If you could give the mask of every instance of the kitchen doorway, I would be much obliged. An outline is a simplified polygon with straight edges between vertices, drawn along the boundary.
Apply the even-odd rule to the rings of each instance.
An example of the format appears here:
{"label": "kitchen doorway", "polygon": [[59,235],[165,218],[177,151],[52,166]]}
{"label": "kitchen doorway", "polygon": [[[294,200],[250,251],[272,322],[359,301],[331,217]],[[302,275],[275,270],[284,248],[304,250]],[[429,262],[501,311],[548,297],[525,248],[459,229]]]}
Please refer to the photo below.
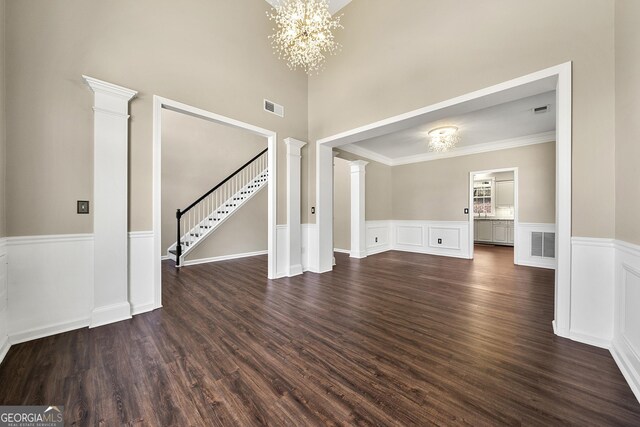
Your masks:
{"label": "kitchen doorway", "polygon": [[518,167],[504,168],[469,172],[469,238],[469,258],[473,260],[475,243],[494,245],[513,246],[513,254],[514,264],[518,263],[518,255],[519,207],[518,196],[519,180]]}

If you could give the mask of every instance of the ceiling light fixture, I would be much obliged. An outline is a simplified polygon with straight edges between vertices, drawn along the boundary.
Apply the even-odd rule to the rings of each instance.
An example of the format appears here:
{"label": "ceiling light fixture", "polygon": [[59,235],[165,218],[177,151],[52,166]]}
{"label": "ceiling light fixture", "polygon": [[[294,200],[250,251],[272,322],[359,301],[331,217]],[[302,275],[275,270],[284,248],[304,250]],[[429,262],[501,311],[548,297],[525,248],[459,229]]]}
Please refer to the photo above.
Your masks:
{"label": "ceiling light fixture", "polygon": [[437,127],[428,132],[429,139],[429,147],[430,151],[443,152],[454,148],[459,141],[459,135],[457,134],[458,128],[454,126]]}
{"label": "ceiling light fixture", "polygon": [[332,30],[342,28],[340,16],[332,18],[327,0],[285,0],[276,4],[271,13],[267,12],[269,19],[275,22],[274,34],[269,36],[275,53],[282,59],[286,60],[290,69],[302,68],[308,74],[319,72],[323,65],[327,54],[334,54],[338,52],[341,46],[335,41]]}

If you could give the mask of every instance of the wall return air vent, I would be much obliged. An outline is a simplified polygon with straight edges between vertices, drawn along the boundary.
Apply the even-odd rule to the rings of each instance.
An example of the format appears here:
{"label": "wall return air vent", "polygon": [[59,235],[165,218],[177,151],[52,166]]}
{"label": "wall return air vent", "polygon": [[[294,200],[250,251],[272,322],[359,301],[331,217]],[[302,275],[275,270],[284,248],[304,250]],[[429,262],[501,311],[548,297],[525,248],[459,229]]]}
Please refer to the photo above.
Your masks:
{"label": "wall return air vent", "polygon": [[555,233],[541,232],[531,232],[531,256],[541,257],[548,258],[555,258]]}
{"label": "wall return air vent", "polygon": [[271,101],[264,99],[264,110],[280,117],[284,117],[284,107]]}

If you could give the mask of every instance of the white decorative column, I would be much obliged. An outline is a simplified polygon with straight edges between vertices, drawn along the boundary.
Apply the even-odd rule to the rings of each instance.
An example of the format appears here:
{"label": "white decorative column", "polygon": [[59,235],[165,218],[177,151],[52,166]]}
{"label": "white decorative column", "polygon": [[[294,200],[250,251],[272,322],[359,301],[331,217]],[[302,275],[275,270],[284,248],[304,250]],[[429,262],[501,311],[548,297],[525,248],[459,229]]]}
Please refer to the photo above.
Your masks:
{"label": "white decorative column", "polygon": [[297,275],[302,274],[303,270],[302,265],[301,231],[301,150],[307,143],[291,138],[286,138],[284,141],[287,146],[287,233],[287,276],[291,277]]}
{"label": "white decorative column", "polygon": [[360,160],[350,162],[351,168],[351,246],[350,257],[357,258],[363,258],[367,257],[366,240],[365,209],[365,168],[368,162]]}
{"label": "white decorative column", "polygon": [[333,158],[332,163],[332,201],[334,202],[333,206],[332,225],[332,265],[334,266],[336,265],[335,252],[335,237],[333,232],[335,229],[335,160],[338,156],[340,152],[334,151],[332,153]]}
{"label": "white decorative column", "polygon": [[317,174],[316,185],[316,234],[315,238],[317,243],[317,257],[316,272],[321,273],[332,271],[333,265],[333,188],[333,174],[332,165],[333,161],[332,148],[326,144],[317,143],[316,148],[316,170]]}
{"label": "white decorative column", "polygon": [[89,77],[83,76],[94,94],[94,188],[93,201],[94,237],[94,281],[93,304],[90,327],[95,327],[131,318],[131,308],[128,299],[128,150],[128,116],[129,102],[138,92]]}

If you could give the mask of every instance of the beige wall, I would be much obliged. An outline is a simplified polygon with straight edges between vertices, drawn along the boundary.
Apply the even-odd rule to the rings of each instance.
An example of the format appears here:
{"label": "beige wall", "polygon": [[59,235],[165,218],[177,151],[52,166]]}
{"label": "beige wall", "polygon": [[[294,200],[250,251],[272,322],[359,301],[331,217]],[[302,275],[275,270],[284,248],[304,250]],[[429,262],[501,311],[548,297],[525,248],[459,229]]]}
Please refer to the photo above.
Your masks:
{"label": "beige wall", "polygon": [[[317,139],[428,105],[568,61],[573,61],[573,236],[614,237],[614,154],[612,137],[614,130],[614,9],[612,0],[520,0],[461,0],[447,1],[425,0],[405,0],[390,7],[387,0],[355,0],[344,9],[343,28],[337,35],[344,48],[339,55],[329,58],[326,68],[320,75],[309,78],[309,145],[306,150],[305,187],[303,202],[309,207],[315,204],[315,143]],[[592,203],[594,192],[602,196],[597,204]],[[303,221],[315,221],[305,211]],[[592,179],[597,170],[598,180]]]}
{"label": "beige wall", "polygon": [[354,154],[338,149],[336,149],[340,157],[349,161],[358,160],[364,160],[368,162],[365,169],[366,173],[365,178],[365,215],[367,221],[380,220],[388,220],[393,219],[392,216],[391,196],[392,190],[391,184],[392,168],[386,165]]}
{"label": "beige wall", "polygon": [[[167,248],[176,241],[176,209],[183,209],[205,193],[267,147],[267,140],[246,131],[215,123],[167,110],[162,110],[162,253],[166,253]],[[249,252],[267,249],[267,191],[261,191],[264,195],[243,206],[234,216],[234,221],[230,219],[198,248],[188,255],[187,259],[195,259]],[[239,215],[246,210],[251,210],[251,214]]]}
{"label": "beige wall", "polygon": [[616,0],[616,158],[616,238],[631,243],[640,244],[640,222],[638,218],[640,210],[640,168],[638,167],[640,159],[640,3],[636,0]]}
{"label": "beige wall", "polygon": [[5,0],[0,0],[0,237],[5,237],[6,235],[5,189],[6,185],[6,143],[5,99],[5,12]]}
{"label": "beige wall", "polygon": [[350,250],[350,237],[351,229],[350,225],[351,217],[351,179],[350,162],[346,160],[336,157],[334,161],[334,217],[333,230],[334,248]]}
{"label": "beige wall", "polygon": [[[307,76],[302,72],[292,72],[273,53],[268,39],[272,26],[264,14],[270,7],[264,0],[199,0],[186,3],[167,0],[59,0],[53,1],[9,0],[7,4],[6,43],[7,123],[7,198],[8,234],[12,236],[92,232],[92,215],[76,215],[76,200],[92,198],[92,94],[83,83],[80,75],[85,74],[139,91],[131,106],[130,143],[130,192],[129,229],[134,232],[152,229],[152,96],[159,95],[276,131],[279,137],[278,151],[278,223],[286,223],[285,164],[286,149],[281,139],[290,137],[307,140]],[[262,111],[263,97],[286,106],[286,115],[283,119]]]}
{"label": "beige wall", "polygon": [[519,167],[519,220],[523,222],[540,223],[555,223],[555,142],[512,149],[392,167],[393,220],[404,220],[464,221],[469,218],[464,213],[464,208],[469,206],[469,172],[514,167]]}

